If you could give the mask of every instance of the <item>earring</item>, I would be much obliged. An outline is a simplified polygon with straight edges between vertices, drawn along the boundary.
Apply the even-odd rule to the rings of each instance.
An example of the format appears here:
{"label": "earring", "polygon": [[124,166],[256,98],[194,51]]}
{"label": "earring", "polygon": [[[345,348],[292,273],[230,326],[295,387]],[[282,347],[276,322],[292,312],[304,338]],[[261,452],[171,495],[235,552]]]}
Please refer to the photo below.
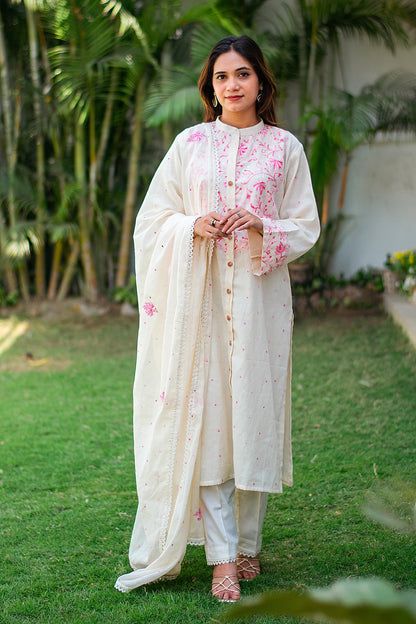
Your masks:
{"label": "earring", "polygon": [[261,99],[263,94],[263,90],[260,90],[258,94],[256,100],[257,98],[257,100],[259,103]]}
{"label": "earring", "polygon": [[214,96],[212,102],[214,108],[216,108],[218,106],[218,102],[216,94],[214,92]]}

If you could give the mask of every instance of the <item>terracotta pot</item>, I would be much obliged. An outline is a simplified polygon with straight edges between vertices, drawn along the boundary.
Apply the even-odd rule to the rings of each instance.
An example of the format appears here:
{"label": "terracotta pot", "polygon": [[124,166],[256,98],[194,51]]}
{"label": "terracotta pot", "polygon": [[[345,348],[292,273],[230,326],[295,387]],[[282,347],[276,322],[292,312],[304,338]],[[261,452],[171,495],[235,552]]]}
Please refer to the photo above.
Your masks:
{"label": "terracotta pot", "polygon": [[383,283],[384,289],[385,294],[393,294],[398,292],[399,281],[396,273],[390,270],[384,270],[382,276]]}

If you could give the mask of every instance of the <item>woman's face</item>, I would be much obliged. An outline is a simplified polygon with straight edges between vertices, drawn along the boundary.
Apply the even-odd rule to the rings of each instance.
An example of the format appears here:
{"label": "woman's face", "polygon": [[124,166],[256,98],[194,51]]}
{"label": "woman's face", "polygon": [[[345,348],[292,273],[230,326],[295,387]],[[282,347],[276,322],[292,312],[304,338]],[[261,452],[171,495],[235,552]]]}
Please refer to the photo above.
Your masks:
{"label": "woman's face", "polygon": [[231,50],[218,57],[214,64],[213,71],[213,88],[218,100],[222,107],[222,113],[221,118],[224,123],[240,126],[255,124],[258,120],[256,112],[256,99],[261,88],[258,77],[251,64],[235,50]]}

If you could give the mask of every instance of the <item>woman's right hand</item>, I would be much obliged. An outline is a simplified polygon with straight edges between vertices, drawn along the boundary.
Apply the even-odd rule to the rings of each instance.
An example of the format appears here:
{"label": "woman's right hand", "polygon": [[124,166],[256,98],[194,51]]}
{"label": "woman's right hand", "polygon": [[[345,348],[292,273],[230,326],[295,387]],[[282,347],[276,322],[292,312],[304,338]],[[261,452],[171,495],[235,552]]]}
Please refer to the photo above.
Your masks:
{"label": "woman's right hand", "polygon": [[194,225],[194,234],[204,238],[209,238],[215,240],[226,236],[222,230],[218,226],[222,216],[215,212],[211,212],[203,216],[197,218]]}

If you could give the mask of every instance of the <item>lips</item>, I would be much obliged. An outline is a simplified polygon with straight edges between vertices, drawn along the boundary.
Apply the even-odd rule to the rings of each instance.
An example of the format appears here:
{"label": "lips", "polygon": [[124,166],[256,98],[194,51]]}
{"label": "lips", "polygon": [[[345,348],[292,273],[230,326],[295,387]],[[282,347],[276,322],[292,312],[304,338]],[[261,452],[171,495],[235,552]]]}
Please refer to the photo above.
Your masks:
{"label": "lips", "polygon": [[227,96],[227,98],[226,99],[232,102],[235,101],[239,101],[244,96]]}

